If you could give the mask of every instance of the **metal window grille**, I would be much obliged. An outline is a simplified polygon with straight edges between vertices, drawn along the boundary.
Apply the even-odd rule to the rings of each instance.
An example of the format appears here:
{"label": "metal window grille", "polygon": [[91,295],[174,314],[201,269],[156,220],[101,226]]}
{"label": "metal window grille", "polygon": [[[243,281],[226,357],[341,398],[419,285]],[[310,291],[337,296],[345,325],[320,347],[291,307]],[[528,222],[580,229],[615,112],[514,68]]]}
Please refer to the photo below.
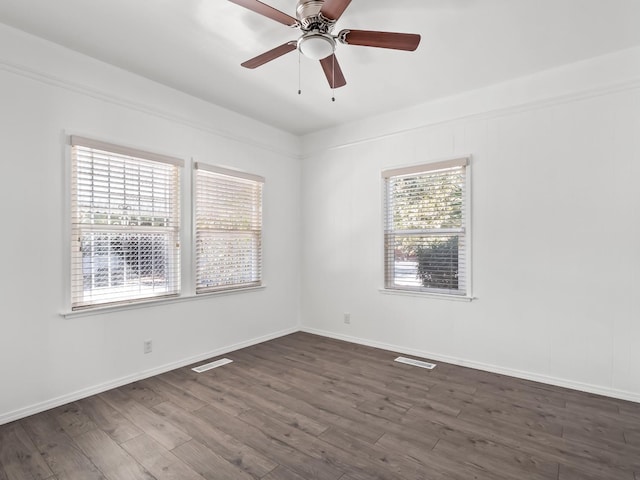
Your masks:
{"label": "metal window grille", "polygon": [[126,303],[180,294],[180,206],[179,201],[181,160],[104,143],[80,137],[71,137],[72,151],[71,216],[72,220],[71,257],[71,305],[74,310],[106,305]]}

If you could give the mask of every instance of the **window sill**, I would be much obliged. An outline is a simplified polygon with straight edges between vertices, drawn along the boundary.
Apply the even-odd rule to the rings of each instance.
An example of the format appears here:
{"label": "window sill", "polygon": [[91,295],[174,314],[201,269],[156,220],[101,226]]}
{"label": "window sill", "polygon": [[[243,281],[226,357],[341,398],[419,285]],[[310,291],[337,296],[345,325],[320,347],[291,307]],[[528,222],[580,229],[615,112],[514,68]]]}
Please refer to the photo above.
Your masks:
{"label": "window sill", "polygon": [[469,296],[442,294],[427,292],[393,289],[379,288],[380,293],[385,294],[392,295],[409,296],[425,298],[429,298],[452,301],[465,302],[470,302],[477,297]]}
{"label": "window sill", "polygon": [[217,296],[232,295],[253,291],[266,289],[265,285],[258,286],[224,290],[193,295],[185,295],[169,298],[153,299],[125,304],[98,307],[59,313],[63,318],[70,319],[98,315],[130,310],[153,307],[170,304],[194,301]]}

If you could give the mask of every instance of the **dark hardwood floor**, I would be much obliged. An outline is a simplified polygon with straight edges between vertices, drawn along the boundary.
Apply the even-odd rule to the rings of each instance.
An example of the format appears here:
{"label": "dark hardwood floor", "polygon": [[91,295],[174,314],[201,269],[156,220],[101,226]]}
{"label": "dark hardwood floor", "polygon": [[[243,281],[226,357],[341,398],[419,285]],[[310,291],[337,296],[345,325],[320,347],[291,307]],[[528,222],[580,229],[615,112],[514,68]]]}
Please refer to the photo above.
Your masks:
{"label": "dark hardwood floor", "polygon": [[45,479],[55,480],[130,479],[187,480],[218,479],[310,480],[429,479],[640,480],[640,405],[441,363],[432,371],[393,362],[393,353],[302,333],[297,333],[226,355],[233,363],[198,375],[186,367],[60,407],[0,427],[0,480]]}

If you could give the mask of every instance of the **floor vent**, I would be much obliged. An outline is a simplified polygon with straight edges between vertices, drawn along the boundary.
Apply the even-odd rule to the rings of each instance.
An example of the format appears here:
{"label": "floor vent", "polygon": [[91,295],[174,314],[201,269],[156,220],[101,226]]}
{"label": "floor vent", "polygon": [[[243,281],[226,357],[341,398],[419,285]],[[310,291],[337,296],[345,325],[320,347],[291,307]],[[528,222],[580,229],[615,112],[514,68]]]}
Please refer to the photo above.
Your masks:
{"label": "floor vent", "polygon": [[211,362],[191,369],[194,371],[198,373],[202,373],[211,369],[212,369],[225,365],[232,362],[233,361],[227,358],[224,358],[213,362]]}
{"label": "floor vent", "polygon": [[432,369],[436,367],[436,364],[434,364],[418,360],[408,358],[404,357],[398,357],[394,360],[397,362],[411,365],[419,367],[428,369]]}

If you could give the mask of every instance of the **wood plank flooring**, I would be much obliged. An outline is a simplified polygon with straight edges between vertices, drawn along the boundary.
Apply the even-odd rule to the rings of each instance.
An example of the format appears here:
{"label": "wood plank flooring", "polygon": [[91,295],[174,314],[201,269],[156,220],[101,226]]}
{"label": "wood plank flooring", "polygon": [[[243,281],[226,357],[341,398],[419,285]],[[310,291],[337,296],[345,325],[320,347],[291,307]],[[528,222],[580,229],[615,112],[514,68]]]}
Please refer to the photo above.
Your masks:
{"label": "wood plank flooring", "polygon": [[393,353],[303,333],[297,333],[225,355],[234,362],[198,375],[187,367],[150,378],[5,425],[0,426],[0,480],[204,480],[301,480],[460,479],[496,480],[517,479],[548,480],[640,480],[640,405],[441,363],[432,371],[393,362]]}

